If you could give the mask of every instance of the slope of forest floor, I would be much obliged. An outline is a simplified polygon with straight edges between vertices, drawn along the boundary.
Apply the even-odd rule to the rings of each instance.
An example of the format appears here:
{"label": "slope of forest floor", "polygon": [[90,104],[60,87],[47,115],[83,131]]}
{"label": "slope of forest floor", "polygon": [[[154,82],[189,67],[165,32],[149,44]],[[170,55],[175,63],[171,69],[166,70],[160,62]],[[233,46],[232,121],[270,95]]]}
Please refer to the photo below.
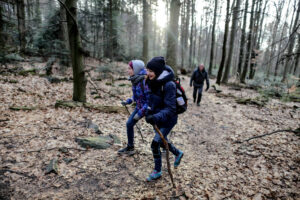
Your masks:
{"label": "slope of forest floor", "polygon": [[[44,77],[33,75],[24,76],[7,74],[0,76],[0,177],[0,199],[162,199],[300,199],[300,145],[298,136],[290,132],[283,132],[241,143],[248,138],[281,129],[295,129],[299,127],[300,116],[299,103],[283,103],[278,100],[271,100],[264,106],[237,104],[235,97],[254,97],[259,95],[256,91],[247,89],[235,90],[227,86],[221,86],[223,96],[218,95],[211,90],[203,94],[203,100],[199,108],[192,103],[192,90],[189,86],[189,77],[183,77],[182,83],[190,100],[188,111],[179,116],[179,121],[170,136],[171,141],[180,149],[186,152],[178,169],[172,168],[176,189],[172,189],[166,166],[165,157],[163,161],[163,177],[156,182],[148,183],[144,180],[153,169],[153,161],[150,144],[154,135],[151,127],[143,120],[138,123],[147,142],[143,143],[139,134],[135,133],[136,154],[132,156],[117,156],[117,150],[126,144],[126,121],[128,116],[123,113],[105,113],[83,107],[69,108],[54,108],[57,100],[72,100],[72,81],[64,81],[52,84]],[[100,98],[96,98],[94,88],[88,81],[87,90],[87,101],[94,104],[120,106],[120,100],[131,96],[130,82],[122,79],[126,76],[126,64],[115,63],[114,71],[107,77],[103,77],[104,69],[97,73],[91,73],[96,86],[110,93],[101,92]],[[98,136],[93,129],[88,129],[82,124],[90,120],[99,126],[104,135],[114,134],[121,138],[122,145],[114,145],[106,150],[83,149],[75,141],[76,137]],[[58,173],[45,174],[45,168],[53,158],[58,158]],[[22,64],[26,69],[33,66],[41,68],[46,63]],[[12,110],[12,107],[26,106],[29,110]],[[94,67],[100,64],[90,60],[86,63]],[[67,147],[68,151],[61,151],[60,147]],[[73,159],[70,163],[65,162],[66,158]],[[71,76],[70,70],[64,76]],[[113,94],[121,98],[113,97],[109,94]],[[171,155],[171,164],[175,160]]]}

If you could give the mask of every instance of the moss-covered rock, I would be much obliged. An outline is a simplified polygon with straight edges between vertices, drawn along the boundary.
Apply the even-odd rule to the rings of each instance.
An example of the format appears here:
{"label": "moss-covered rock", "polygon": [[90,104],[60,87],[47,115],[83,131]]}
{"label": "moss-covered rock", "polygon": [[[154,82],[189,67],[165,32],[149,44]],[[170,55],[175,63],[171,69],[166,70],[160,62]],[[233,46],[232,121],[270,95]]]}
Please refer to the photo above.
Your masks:
{"label": "moss-covered rock", "polygon": [[85,148],[103,149],[109,148],[114,142],[114,139],[109,136],[97,136],[99,137],[94,137],[80,138],[76,138],[75,141],[81,146]]}

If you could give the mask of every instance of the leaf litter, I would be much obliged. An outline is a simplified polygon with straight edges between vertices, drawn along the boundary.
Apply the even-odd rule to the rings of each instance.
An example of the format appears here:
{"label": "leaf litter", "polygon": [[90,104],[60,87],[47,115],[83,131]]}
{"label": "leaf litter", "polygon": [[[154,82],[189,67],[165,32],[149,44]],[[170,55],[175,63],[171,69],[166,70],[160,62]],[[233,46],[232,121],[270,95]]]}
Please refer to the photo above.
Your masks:
{"label": "leaf litter", "polygon": [[[192,104],[192,88],[188,87],[189,77],[183,77],[183,84],[189,98],[188,111],[180,116],[178,123],[170,135],[170,140],[186,153],[178,170],[172,168],[176,189],[172,189],[166,166],[165,157],[163,157],[163,177],[155,182],[148,183],[144,180],[153,168],[153,160],[150,145],[154,134],[151,126],[145,123],[144,119],[138,123],[142,130],[146,143],[142,143],[141,137],[135,132],[136,154],[129,157],[116,155],[117,150],[126,144],[126,121],[128,117],[125,113],[102,113],[96,110],[81,107],[71,108],[54,108],[56,101],[72,99],[72,82],[49,83],[44,77],[30,75],[24,76],[9,75],[5,77],[16,82],[0,81],[0,155],[0,177],[0,195],[14,199],[299,199],[300,150],[299,139],[296,135],[287,132],[256,139],[239,145],[235,142],[280,129],[295,129],[299,127],[300,112],[298,103],[283,103],[278,100],[271,100],[263,107],[252,105],[238,105],[233,98],[219,97],[213,92],[204,93],[200,108]],[[111,80],[94,81],[97,86],[118,96],[121,98],[112,97],[107,93],[96,94],[92,84],[87,84],[87,101],[94,104],[120,106],[120,99],[131,97],[131,88],[125,79],[126,65],[121,63],[114,63],[123,74],[113,74],[114,80],[112,84],[105,84]],[[121,139],[122,145],[114,144],[109,149],[100,150],[89,148],[83,149],[75,142],[75,138],[97,136],[94,129],[81,125],[88,120],[97,125],[103,136],[115,135]],[[222,93],[245,98],[258,97],[258,93],[250,89],[232,90],[226,86],[221,86]],[[45,174],[47,166],[52,159],[57,159],[58,174],[53,173]],[[12,106],[21,106],[34,107],[37,109],[17,111],[8,109]],[[93,78],[97,78],[98,72],[91,71]],[[88,64],[97,66],[94,61],[88,60]],[[24,68],[31,68],[26,62]],[[102,98],[93,98],[98,94]],[[70,70],[65,73],[71,75]],[[171,164],[174,159],[171,155]]]}

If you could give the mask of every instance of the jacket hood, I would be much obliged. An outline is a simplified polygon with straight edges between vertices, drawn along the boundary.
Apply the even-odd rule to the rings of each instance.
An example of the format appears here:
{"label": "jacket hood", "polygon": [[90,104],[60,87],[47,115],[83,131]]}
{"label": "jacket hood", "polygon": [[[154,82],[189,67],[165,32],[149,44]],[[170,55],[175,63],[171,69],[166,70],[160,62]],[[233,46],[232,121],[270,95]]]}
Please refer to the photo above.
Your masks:
{"label": "jacket hood", "polygon": [[174,79],[175,75],[173,70],[170,66],[166,65],[165,64],[165,69],[163,71],[157,79],[157,82],[161,83],[162,84],[163,84]]}

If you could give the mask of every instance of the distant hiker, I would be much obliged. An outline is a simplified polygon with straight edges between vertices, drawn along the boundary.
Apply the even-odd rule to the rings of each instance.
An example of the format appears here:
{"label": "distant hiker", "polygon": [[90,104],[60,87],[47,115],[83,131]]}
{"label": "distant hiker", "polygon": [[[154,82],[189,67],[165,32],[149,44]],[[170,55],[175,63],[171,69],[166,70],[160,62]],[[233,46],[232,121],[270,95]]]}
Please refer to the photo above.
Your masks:
{"label": "distant hiker", "polygon": [[[194,86],[193,94],[193,98],[194,104],[196,101],[196,96],[197,98],[197,102],[197,106],[200,106],[200,102],[201,102],[203,88],[204,84],[204,80],[206,80],[206,91],[208,90],[210,85],[209,86],[209,81],[208,74],[205,69],[203,64],[200,64],[195,70],[192,75],[190,81],[190,87]],[[197,92],[198,94],[198,98],[197,96]]]}
{"label": "distant hiker", "polygon": [[131,104],[134,100],[136,103],[136,107],[135,109],[130,116],[128,120],[126,125],[127,127],[127,136],[128,140],[127,147],[123,148],[118,151],[119,154],[127,154],[131,155],[134,154],[134,125],[144,116],[145,116],[148,106],[148,87],[146,83],[145,77],[147,73],[146,69],[145,68],[144,62],[140,60],[133,60],[129,62],[128,70],[128,74],[130,77],[129,79],[132,83],[132,88],[133,96],[125,101],[120,102],[124,106]]}
{"label": "distant hiker", "polygon": [[[170,66],[165,65],[165,61],[163,57],[154,57],[148,62],[147,67],[147,79],[146,83],[148,84],[150,90],[149,99],[149,109],[146,116],[146,122],[157,126],[168,141],[167,136],[175,125],[176,125],[178,116],[176,110],[176,86],[173,80],[174,78],[174,73]],[[160,147],[163,146],[162,140],[157,132],[155,132],[155,135],[152,141],[151,146],[155,164],[154,171],[148,176],[147,181],[154,180],[160,178],[162,173],[161,166],[162,168],[162,161]],[[181,159],[183,156],[183,152],[179,150],[173,145],[170,143],[168,143],[170,152],[172,152],[175,156],[174,168],[175,167],[179,166]]]}

